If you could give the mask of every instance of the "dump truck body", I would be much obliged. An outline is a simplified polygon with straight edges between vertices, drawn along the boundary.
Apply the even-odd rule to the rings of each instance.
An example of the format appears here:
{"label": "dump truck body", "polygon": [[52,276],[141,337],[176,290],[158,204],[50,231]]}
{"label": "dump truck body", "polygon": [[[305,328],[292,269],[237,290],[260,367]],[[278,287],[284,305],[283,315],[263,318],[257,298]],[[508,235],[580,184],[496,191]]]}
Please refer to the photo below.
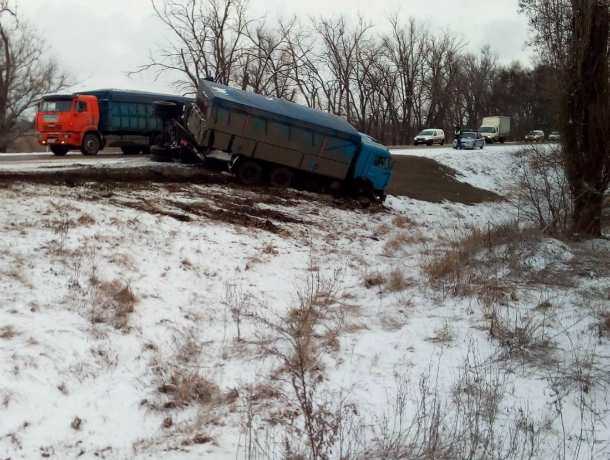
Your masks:
{"label": "dump truck body", "polygon": [[391,164],[389,150],[369,137],[360,133],[346,121],[339,117],[280,99],[263,96],[207,81],[201,81],[196,107],[186,119],[186,126],[200,149],[221,150],[229,153],[238,161],[251,160],[273,167],[282,167],[338,181],[365,182],[373,189],[382,193],[389,181],[391,173]]}

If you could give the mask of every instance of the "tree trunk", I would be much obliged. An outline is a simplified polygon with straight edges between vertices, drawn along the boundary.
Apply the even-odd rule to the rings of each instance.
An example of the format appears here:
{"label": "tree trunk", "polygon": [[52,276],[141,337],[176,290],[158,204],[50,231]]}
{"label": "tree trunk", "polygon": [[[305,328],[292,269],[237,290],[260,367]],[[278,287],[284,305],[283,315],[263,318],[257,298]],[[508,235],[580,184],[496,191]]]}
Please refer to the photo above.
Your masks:
{"label": "tree trunk", "polygon": [[573,9],[572,32],[570,43],[566,90],[564,94],[563,121],[563,142],[566,171],[573,196],[574,210],[572,231],[577,234],[596,237],[601,235],[601,221],[603,198],[610,176],[610,161],[608,149],[608,14],[608,0],[571,0]]}

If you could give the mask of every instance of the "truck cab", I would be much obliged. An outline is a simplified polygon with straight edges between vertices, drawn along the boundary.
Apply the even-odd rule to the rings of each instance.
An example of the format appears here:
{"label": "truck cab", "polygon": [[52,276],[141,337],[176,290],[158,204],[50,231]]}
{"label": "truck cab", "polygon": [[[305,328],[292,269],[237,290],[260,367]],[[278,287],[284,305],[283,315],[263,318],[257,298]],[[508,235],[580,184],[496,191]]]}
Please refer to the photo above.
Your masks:
{"label": "truck cab", "polygon": [[85,95],[52,95],[43,97],[39,104],[35,122],[36,128],[39,134],[38,140],[41,145],[48,146],[55,155],[64,156],[69,150],[80,149],[84,154],[93,155],[102,148],[101,137],[97,133],[100,116],[98,100],[95,96]]}
{"label": "truck cab", "polygon": [[[388,149],[371,137],[363,133],[360,133],[362,141],[361,150],[356,162],[354,169],[354,181],[359,183],[366,184],[374,190],[370,191],[382,198],[384,194],[384,191],[387,187],[391,178],[392,170],[392,164],[391,155]],[[368,190],[361,190],[361,192],[368,192]]]}

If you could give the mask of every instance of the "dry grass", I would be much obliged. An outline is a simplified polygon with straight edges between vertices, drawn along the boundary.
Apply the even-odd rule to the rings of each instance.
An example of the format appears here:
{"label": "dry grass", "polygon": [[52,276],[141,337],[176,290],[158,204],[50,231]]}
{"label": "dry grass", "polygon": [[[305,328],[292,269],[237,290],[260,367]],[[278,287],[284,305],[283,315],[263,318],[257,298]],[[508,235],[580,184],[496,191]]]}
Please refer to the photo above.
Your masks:
{"label": "dry grass", "polygon": [[9,340],[13,339],[15,337],[20,334],[18,333],[12,325],[6,325],[8,326],[4,326],[0,327],[0,339]]}
{"label": "dry grass", "polygon": [[366,273],[363,280],[364,286],[368,289],[375,287],[384,285],[386,281],[385,277],[381,273],[377,272],[373,272],[371,273]]}
{"label": "dry grass", "polygon": [[168,375],[165,382],[159,386],[158,391],[166,396],[168,400],[164,403],[163,408],[167,409],[180,408],[186,407],[195,403],[201,405],[209,405],[220,399],[220,391],[217,385],[213,383],[196,370],[175,367]]}
{"label": "dry grass", "polygon": [[77,219],[77,223],[82,226],[90,226],[95,224],[96,220],[90,215],[86,213],[84,213]]}
{"label": "dry grass", "polygon": [[267,243],[269,244],[266,244],[262,247],[261,252],[266,255],[270,255],[274,256],[279,254],[279,252],[276,246],[272,243]]}
{"label": "dry grass", "polygon": [[452,342],[455,338],[455,334],[451,326],[448,321],[445,321],[443,325],[439,328],[435,330],[433,335],[429,338],[427,340],[433,343],[440,344],[447,344]]}
{"label": "dry grass", "polygon": [[195,267],[194,266],[191,260],[185,257],[181,261],[181,267],[185,270],[191,270]]}
{"label": "dry grass", "polygon": [[547,335],[544,321],[532,316],[523,316],[517,315],[513,318],[509,319],[494,312],[490,318],[489,331],[490,336],[499,342],[503,350],[502,354],[504,358],[511,359],[519,359],[544,366],[556,363],[552,353],[555,345]]}
{"label": "dry grass", "polygon": [[1,250],[0,255],[6,260],[7,271],[0,270],[0,278],[1,276],[12,278],[22,284],[26,287],[31,289],[34,287],[26,275],[27,261],[23,256],[11,253],[9,250]]}
{"label": "dry grass", "polygon": [[[434,287],[440,289],[442,293],[457,296],[468,296],[477,295],[483,300],[494,300],[511,295],[510,283],[503,283],[504,278],[525,279],[525,269],[522,261],[528,253],[542,237],[541,233],[531,229],[522,229],[515,222],[491,227],[487,229],[473,228],[462,237],[452,240],[447,247],[441,249],[424,263],[422,269],[430,284]],[[501,272],[506,276],[495,276]]]}
{"label": "dry grass", "polygon": [[401,232],[390,238],[385,244],[383,250],[383,254],[387,257],[395,257],[397,254],[404,246],[424,243],[430,240],[419,230],[409,233],[405,232]]}
{"label": "dry grass", "polygon": [[123,330],[127,328],[129,319],[129,315],[135,311],[135,306],[138,300],[130,287],[117,280],[109,282],[103,282],[93,279],[94,287],[92,303],[91,319],[93,323],[103,323],[110,324],[116,328]]}
{"label": "dry grass", "polygon": [[398,215],[392,219],[392,225],[398,228],[405,229],[415,226],[415,224],[411,219],[406,216],[402,215]]}
{"label": "dry grass", "polygon": [[598,326],[598,332],[600,338],[604,336],[606,337],[610,337],[610,311],[607,311],[600,313],[599,317]]}
{"label": "dry grass", "polygon": [[413,280],[406,278],[402,270],[396,268],[389,273],[389,274],[385,284],[386,289],[391,292],[398,292],[403,291],[409,287],[413,286]]}
{"label": "dry grass", "polygon": [[395,268],[386,275],[385,275],[378,271],[365,273],[363,277],[363,283],[366,288],[369,289],[377,287],[378,288],[391,293],[395,293],[403,291],[413,286],[414,282],[412,279],[406,277],[403,271],[399,268]]}

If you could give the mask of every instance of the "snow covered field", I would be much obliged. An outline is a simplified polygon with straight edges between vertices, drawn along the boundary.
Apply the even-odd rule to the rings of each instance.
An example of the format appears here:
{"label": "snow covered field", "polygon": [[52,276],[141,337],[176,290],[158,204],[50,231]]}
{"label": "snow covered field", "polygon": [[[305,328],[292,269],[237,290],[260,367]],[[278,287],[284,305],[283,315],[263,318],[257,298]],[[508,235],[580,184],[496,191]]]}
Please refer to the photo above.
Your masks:
{"label": "snow covered field", "polygon": [[[364,209],[304,192],[251,191],[239,187],[162,184],[148,186],[97,184],[72,187],[16,184],[0,184],[0,459],[40,458],[279,458],[289,444],[294,452],[306,445],[313,430],[326,433],[318,447],[334,459],[349,451],[349,458],[415,458],[415,451],[429,449],[432,442],[415,428],[436,428],[435,437],[447,456],[472,448],[473,458],[561,458],[610,458],[610,341],[610,272],[610,241],[571,243],[525,234],[525,243],[503,240],[495,246],[490,227],[515,219],[514,209],[504,200],[471,206],[447,202],[436,204],[390,195],[383,208]],[[465,182],[506,195],[513,184],[514,147],[493,146],[477,152],[456,152],[451,149],[407,150],[408,155],[426,155],[457,170]],[[443,255],[451,254],[453,241],[469,235],[472,229],[482,229],[483,250],[461,254],[467,278],[445,278]],[[311,408],[310,427],[304,420],[304,407]]]}

